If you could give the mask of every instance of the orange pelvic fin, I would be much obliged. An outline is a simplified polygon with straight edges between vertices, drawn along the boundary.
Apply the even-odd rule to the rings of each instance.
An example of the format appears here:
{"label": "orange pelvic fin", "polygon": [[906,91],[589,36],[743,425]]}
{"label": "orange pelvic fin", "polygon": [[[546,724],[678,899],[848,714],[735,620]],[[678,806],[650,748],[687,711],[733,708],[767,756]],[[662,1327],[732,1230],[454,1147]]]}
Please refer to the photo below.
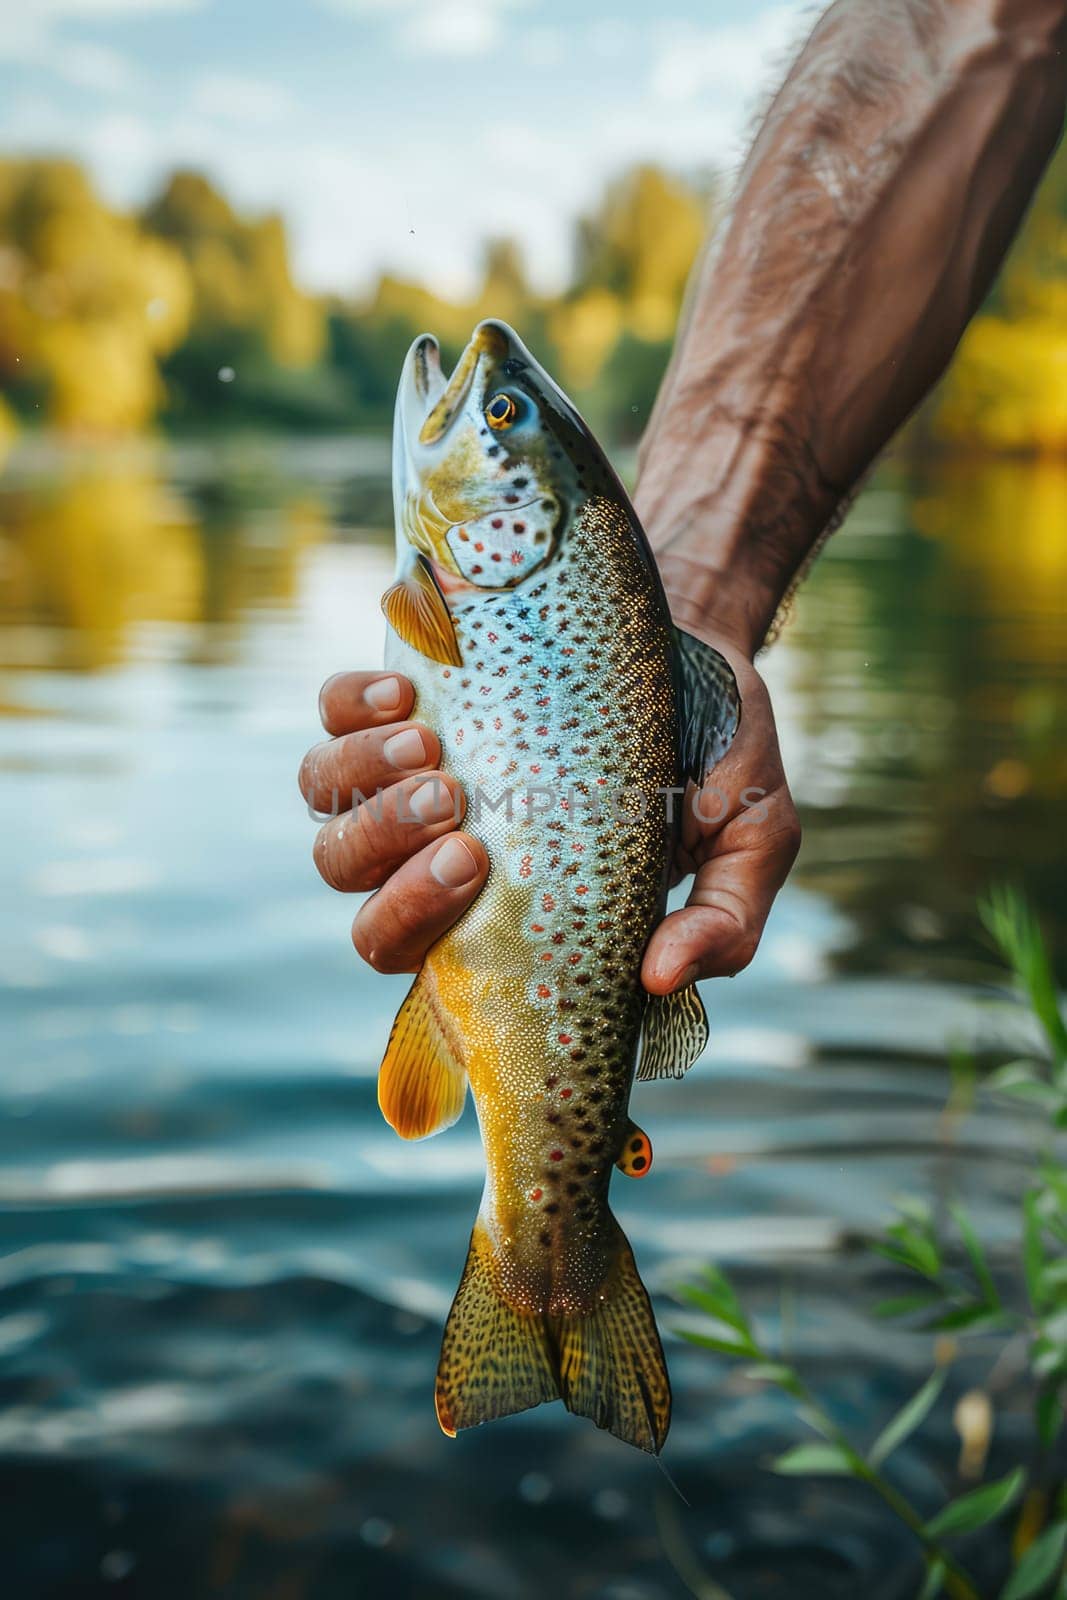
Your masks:
{"label": "orange pelvic fin", "polygon": [[462,665],[462,659],[451,614],[428,566],[422,557],[418,557],[408,573],[389,588],[382,597],[382,609],[392,628],[408,645],[431,659],[450,665]]}
{"label": "orange pelvic fin", "polygon": [[651,1168],[653,1157],[651,1142],[647,1134],[632,1121],[629,1121],[620,1153],[615,1163],[616,1167],[628,1177],[639,1178],[646,1177]]}
{"label": "orange pelvic fin", "polygon": [[378,1078],[378,1103],[388,1123],[405,1139],[422,1139],[453,1124],[462,1112],[467,1088],[467,1076],[456,1035],[443,1008],[438,1006],[436,986],[431,972],[424,968],[415,980],[396,1018]]}

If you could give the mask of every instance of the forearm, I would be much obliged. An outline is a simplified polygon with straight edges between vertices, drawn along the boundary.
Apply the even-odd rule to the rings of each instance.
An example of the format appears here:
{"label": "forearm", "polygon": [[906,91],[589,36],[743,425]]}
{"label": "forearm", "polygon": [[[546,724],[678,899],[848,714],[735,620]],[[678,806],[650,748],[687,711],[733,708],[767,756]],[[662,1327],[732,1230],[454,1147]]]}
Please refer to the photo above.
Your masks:
{"label": "forearm", "polygon": [[1067,0],[838,0],[817,25],[769,112],[740,177],[730,218],[693,286],[690,311],[642,446],[636,504],[655,548],[676,619],[700,634],[724,634],[750,653],[761,643],[783,596],[836,510],[885,443],[942,372],[973,312],[989,287],[1062,128],[1067,77]]}

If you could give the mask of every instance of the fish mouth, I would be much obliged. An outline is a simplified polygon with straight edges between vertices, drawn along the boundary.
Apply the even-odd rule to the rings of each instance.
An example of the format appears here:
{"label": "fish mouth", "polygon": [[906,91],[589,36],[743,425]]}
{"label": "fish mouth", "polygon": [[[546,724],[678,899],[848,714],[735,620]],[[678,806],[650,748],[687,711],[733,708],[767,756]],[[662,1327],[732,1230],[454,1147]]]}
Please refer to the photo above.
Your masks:
{"label": "fish mouth", "polygon": [[515,343],[514,334],[502,323],[487,319],[477,326],[452,372],[447,378],[441,367],[439,342],[431,333],[422,334],[413,342],[404,365],[398,397],[398,405],[409,437],[423,446],[438,444],[462,408],[482,362],[497,362],[507,358]]}
{"label": "fish mouth", "polygon": [[502,325],[491,321],[479,324],[465,350],[457,363],[447,384],[427,415],[418,436],[422,445],[433,445],[442,438],[463,406],[482,360],[499,361],[506,357],[510,342]]}

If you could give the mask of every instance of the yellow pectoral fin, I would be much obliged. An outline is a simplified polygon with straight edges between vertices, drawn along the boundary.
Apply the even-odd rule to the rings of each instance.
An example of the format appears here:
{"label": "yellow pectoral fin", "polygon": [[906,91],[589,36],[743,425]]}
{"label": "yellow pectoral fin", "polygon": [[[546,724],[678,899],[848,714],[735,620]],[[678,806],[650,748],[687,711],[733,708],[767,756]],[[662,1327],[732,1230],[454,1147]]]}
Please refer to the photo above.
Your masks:
{"label": "yellow pectoral fin", "polygon": [[629,1121],[620,1153],[615,1163],[616,1167],[627,1176],[637,1178],[645,1177],[652,1167],[652,1146],[648,1135],[633,1122]]}
{"label": "yellow pectoral fin", "polygon": [[439,1005],[432,973],[425,969],[418,975],[396,1018],[379,1074],[378,1101],[384,1116],[400,1137],[421,1140],[455,1123],[463,1109],[468,1079],[459,1048],[459,1043],[443,1009]]}
{"label": "yellow pectoral fin", "polygon": [[450,665],[462,665],[462,659],[450,611],[424,559],[420,557],[405,576],[392,585],[382,597],[382,610],[393,629],[407,644],[429,658]]}

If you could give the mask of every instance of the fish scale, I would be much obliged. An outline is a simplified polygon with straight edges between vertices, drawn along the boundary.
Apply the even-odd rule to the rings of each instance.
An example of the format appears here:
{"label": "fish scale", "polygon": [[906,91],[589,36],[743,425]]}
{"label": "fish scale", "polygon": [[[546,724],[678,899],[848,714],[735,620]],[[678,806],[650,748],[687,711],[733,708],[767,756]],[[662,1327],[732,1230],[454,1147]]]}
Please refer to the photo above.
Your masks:
{"label": "fish scale", "polygon": [[[657,599],[649,570],[607,571],[594,611],[581,576],[614,513],[594,500],[577,510],[566,554],[527,589],[455,606],[452,613],[465,665],[427,670],[399,640],[388,662],[419,683],[415,714],[442,731],[442,768],[460,780],[478,815],[466,824],[485,844],[492,864],[490,884],[426,962],[447,990],[450,969],[464,972],[478,1001],[468,1072],[487,1151],[487,1199],[482,1208],[510,1290],[529,1309],[587,1310],[603,1276],[608,1180],[623,1137],[644,999],[632,979],[652,927],[662,914],[669,836],[657,791],[676,782],[675,707],[666,628],[651,626]],[[622,812],[628,799],[653,797],[645,815],[617,819],[601,794],[606,788]],[[570,804],[570,790],[586,799],[601,795],[602,822],[591,824],[586,806]],[[506,885],[509,939],[501,940],[501,885]],[[529,1016],[516,1028],[516,983]],[[524,800],[531,785],[537,814]]]}
{"label": "fish scale", "polygon": [[435,1394],[439,1422],[448,1433],[555,1398],[641,1449],[659,1451],[669,1424],[670,1388],[653,1313],[626,1240],[607,1203],[613,1165],[636,1177],[648,1172],[652,1148],[626,1112],[637,1061],[643,1076],[680,1076],[704,1046],[707,1022],[695,990],[650,998],[639,980],[643,951],[664,906],[674,831],[664,797],[689,772],[698,779],[727,744],[738,717],[732,674],[719,656],[673,629],[654,562],[628,499],[587,427],[510,329],[493,322],[481,324],[446,384],[432,339],[416,340],[400,380],[394,440],[394,493],[398,524],[398,575],[382,602],[390,626],[386,661],[416,686],[415,714],[441,738],[441,767],[461,783],[469,801],[463,827],[482,840],[491,866],[485,886],[459,920],[430,950],[395,1022],[379,1077],[379,1104],[403,1137],[422,1138],[454,1123],[471,1088],[486,1155],[486,1185],[466,1264],[445,1330]]}

